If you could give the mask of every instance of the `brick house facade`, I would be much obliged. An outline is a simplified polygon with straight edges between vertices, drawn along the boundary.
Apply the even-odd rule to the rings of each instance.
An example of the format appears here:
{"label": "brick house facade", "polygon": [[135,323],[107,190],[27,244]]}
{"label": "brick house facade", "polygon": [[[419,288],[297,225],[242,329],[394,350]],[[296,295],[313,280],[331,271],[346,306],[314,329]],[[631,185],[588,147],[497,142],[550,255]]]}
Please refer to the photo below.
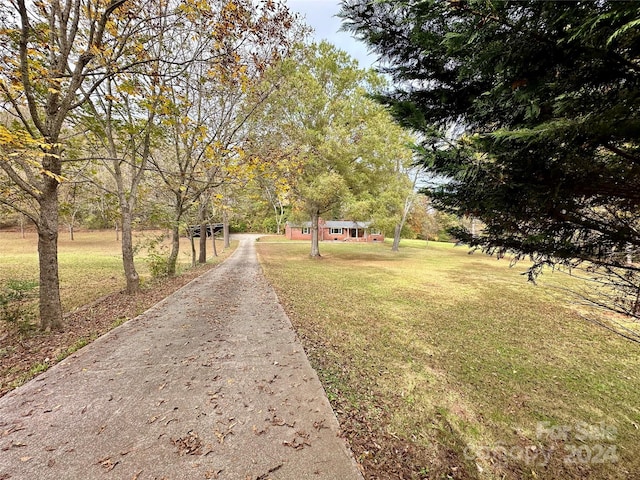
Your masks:
{"label": "brick house facade", "polygon": [[[370,228],[371,222],[337,221],[335,220],[325,221],[320,218],[318,236],[320,241],[338,241],[361,242],[384,242],[384,236],[381,232]],[[293,224],[287,222],[285,229],[286,238],[292,240],[311,240],[311,222],[307,222],[300,224]]]}

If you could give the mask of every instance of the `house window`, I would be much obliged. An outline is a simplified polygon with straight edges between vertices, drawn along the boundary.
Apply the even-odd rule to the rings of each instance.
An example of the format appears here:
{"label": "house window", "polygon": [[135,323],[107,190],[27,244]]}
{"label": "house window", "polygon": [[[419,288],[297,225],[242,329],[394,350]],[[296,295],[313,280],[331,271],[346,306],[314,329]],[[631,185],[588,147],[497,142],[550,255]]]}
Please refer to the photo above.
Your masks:
{"label": "house window", "polygon": [[370,232],[371,235],[381,235],[381,231],[377,229],[371,229]]}
{"label": "house window", "polygon": [[306,235],[310,234],[310,227],[303,227],[302,230],[302,234]]}
{"label": "house window", "polygon": [[343,233],[343,229],[341,228],[331,228],[330,230],[330,234],[337,234],[342,235]]}

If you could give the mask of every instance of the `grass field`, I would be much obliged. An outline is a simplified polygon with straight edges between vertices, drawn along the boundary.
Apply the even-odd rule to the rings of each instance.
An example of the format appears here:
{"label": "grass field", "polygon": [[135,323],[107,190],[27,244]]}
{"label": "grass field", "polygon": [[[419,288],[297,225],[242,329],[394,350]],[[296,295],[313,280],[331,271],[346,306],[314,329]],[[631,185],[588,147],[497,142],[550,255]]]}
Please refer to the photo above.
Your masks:
{"label": "grass field", "polygon": [[[65,315],[63,331],[43,332],[35,328],[37,321],[37,290],[31,291],[34,295],[18,304],[13,297],[6,308],[0,297],[0,396],[29,380],[83,346],[125,321],[138,315],[222,261],[233,252],[238,242],[233,240],[230,248],[222,251],[222,241],[217,242],[219,256],[213,258],[209,242],[207,264],[190,269],[190,246],[188,240],[182,239],[177,276],[153,280],[147,260],[151,252],[160,255],[169,254],[166,241],[160,246],[150,247],[159,238],[160,232],[139,232],[135,233],[136,254],[136,267],[141,277],[142,290],[134,296],[120,294],[125,286],[119,242],[112,232],[87,232],[77,232],[73,242],[61,235],[59,245],[61,291]],[[19,233],[1,232],[0,237],[0,287],[22,281],[38,283],[36,234],[29,234],[23,239]],[[5,291],[0,289],[0,294],[5,295]]]}
{"label": "grass field", "polygon": [[[115,231],[80,231],[75,233],[73,242],[66,233],[61,233],[59,239],[59,272],[63,310],[68,311],[91,302],[104,295],[123,289],[125,285],[122,262],[121,243],[116,238]],[[23,239],[19,232],[0,232],[0,285],[4,285],[8,280],[38,281],[37,233],[29,231]],[[149,245],[160,236],[161,232],[144,231],[134,233],[134,240],[138,253],[135,258],[137,270],[143,283],[151,278],[149,266],[146,260],[149,250]],[[182,270],[191,265],[191,253],[189,240],[182,237],[177,271]],[[168,241],[164,241],[162,248],[168,253]],[[211,245],[209,241],[208,250],[210,255]],[[218,244],[221,250],[222,243],[220,240]]]}
{"label": "grass field", "polygon": [[617,479],[640,478],[640,360],[640,347],[584,320],[563,293],[545,286],[568,281],[548,273],[536,287],[520,275],[525,265],[509,268],[509,264],[480,254],[468,255],[466,248],[426,242],[403,242],[400,254],[392,254],[388,245],[321,243],[322,260],[310,259],[308,243],[269,243],[268,237],[258,243],[258,252],[268,278],[273,283],[309,353],[360,462],[366,467],[368,478],[543,478],[547,479],[570,478]]}

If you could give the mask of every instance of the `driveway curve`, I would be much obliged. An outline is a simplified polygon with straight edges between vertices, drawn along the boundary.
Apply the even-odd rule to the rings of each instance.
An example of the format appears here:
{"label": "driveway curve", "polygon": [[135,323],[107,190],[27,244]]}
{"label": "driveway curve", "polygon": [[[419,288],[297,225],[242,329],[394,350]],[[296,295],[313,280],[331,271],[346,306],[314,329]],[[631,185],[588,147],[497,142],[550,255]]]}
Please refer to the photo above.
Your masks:
{"label": "driveway curve", "polygon": [[338,424],[324,392],[274,292],[264,278],[255,253],[255,236],[240,236],[240,245],[231,257],[141,315],[105,335],[25,385],[0,398],[0,480],[163,479],[301,480],[306,479],[359,480],[363,478],[344,440],[339,435]]}

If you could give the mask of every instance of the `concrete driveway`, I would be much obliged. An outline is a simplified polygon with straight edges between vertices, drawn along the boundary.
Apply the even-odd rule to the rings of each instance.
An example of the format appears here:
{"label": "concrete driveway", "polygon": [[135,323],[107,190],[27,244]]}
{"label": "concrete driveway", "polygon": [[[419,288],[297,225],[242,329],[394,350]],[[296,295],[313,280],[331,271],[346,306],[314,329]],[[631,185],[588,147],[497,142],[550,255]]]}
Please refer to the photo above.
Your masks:
{"label": "concrete driveway", "polygon": [[265,281],[255,255],[255,236],[241,236],[240,246],[229,259],[147,311],[84,348],[29,383],[0,398],[0,480],[168,479],[299,480],[307,479],[362,480],[361,473],[338,430],[338,424],[324,392],[273,290]]}

